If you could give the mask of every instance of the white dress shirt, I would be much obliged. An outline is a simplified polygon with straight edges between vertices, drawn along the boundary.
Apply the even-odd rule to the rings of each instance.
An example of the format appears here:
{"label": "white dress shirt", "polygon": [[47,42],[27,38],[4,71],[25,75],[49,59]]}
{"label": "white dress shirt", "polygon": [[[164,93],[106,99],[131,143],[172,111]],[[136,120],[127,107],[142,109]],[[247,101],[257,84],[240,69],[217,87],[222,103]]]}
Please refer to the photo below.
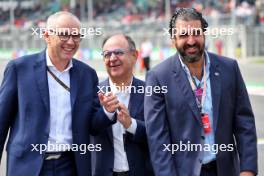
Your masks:
{"label": "white dress shirt", "polygon": [[[68,150],[57,146],[68,146],[72,144],[72,122],[71,107],[70,92],[63,87],[47,72],[48,84],[49,91],[50,109],[50,129],[48,143],[48,147],[47,152],[55,152]],[[51,61],[47,51],[46,52],[46,62],[48,67],[56,76],[58,78],[65,84],[70,88],[70,76],[69,71],[72,66],[72,60],[69,64],[65,70],[61,72],[55,67]]]}
{"label": "white dress shirt", "polygon": [[[129,171],[129,167],[126,153],[124,149],[124,145],[123,136],[124,133],[129,132],[133,134],[135,134],[137,126],[136,120],[132,118],[132,122],[129,128],[127,129],[124,128],[122,124],[118,121],[113,125],[112,126],[113,137],[114,151],[114,164],[113,171],[118,172]],[[118,101],[122,103],[128,108],[130,97],[130,93],[127,89],[122,91],[118,90],[117,88],[109,78],[109,82],[111,90],[117,97]],[[134,79],[131,79],[131,82],[130,87],[132,84],[132,80]]]}

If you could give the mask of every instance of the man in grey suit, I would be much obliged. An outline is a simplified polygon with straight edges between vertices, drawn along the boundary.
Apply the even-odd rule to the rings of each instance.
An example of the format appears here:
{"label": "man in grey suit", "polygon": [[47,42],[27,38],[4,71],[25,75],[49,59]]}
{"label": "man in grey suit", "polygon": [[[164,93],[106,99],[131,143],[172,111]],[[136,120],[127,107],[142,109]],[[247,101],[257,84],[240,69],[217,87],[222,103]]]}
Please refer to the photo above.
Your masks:
{"label": "man in grey suit", "polygon": [[178,53],[170,57],[160,64],[148,72],[146,79],[146,86],[167,86],[167,93],[153,93],[153,96],[146,96],[144,105],[145,109],[144,114],[151,158],[155,175],[162,176],[252,176],[257,174],[257,152],[256,131],[254,118],[247,91],[236,61],[232,59],[216,55],[205,50],[205,32],[208,25],[202,15],[194,9],[188,8],[182,8],[177,10],[173,15],[170,22],[170,35]]}

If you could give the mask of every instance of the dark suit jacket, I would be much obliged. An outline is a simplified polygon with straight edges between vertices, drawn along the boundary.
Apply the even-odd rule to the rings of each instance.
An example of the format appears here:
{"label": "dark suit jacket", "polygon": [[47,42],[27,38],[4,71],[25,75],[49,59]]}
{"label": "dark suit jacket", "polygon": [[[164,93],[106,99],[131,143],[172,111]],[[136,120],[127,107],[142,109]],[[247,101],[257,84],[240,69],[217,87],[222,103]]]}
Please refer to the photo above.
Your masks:
{"label": "dark suit jacket", "polygon": [[[0,90],[0,149],[1,157],[7,134],[10,128],[9,139],[7,145],[7,175],[12,176],[37,176],[41,170],[44,154],[34,151],[30,151],[33,149],[32,144],[47,144],[49,135],[50,120],[49,117],[50,112],[49,107],[49,95],[46,66],[45,51],[32,55],[26,56],[10,61],[6,68],[3,81]],[[72,136],[74,144],[89,144],[89,133],[96,134],[98,130],[106,127],[112,123],[104,113],[99,103],[97,92],[98,79],[95,71],[84,63],[73,59],[73,66],[70,71],[70,91],[72,111]],[[83,176],[91,176],[91,164],[90,151],[84,154],[80,151],[74,152],[78,175]]]}
{"label": "dark suit jacket", "polygon": [[[157,93],[152,96],[145,97],[145,118],[148,141],[149,141],[151,159],[156,176],[199,176],[201,167],[201,152],[176,151],[173,155],[165,149],[164,144],[178,144],[181,142],[186,143],[189,141],[193,144],[203,144],[204,140],[201,119],[189,81],[180,63],[178,56],[174,55],[163,62],[151,70],[147,75],[146,86],[167,86],[168,93]],[[215,140],[216,144],[234,145],[234,151],[219,151],[216,156],[218,176],[238,176],[240,171],[249,170],[257,173],[257,155],[256,132],[254,118],[247,91],[236,61],[209,53],[210,61],[210,77],[212,97],[213,113]]]}
{"label": "dark suit jacket", "polygon": [[[146,134],[144,120],[144,109],[143,105],[144,101],[144,93],[133,93],[133,91],[130,95],[129,110],[131,116],[135,119],[137,123],[137,127],[135,135],[131,134],[132,133],[127,132],[127,136],[125,142],[125,148],[127,155],[128,162],[130,171],[130,176],[149,176],[153,175],[152,171],[152,167],[149,160],[149,151],[148,151]],[[96,137],[92,137],[93,144],[101,144],[102,151],[96,152],[92,152],[93,164],[93,176],[112,176],[113,174],[114,157],[113,138],[112,127],[108,127],[106,130]],[[139,89],[145,86],[144,82],[138,79],[134,78],[133,79],[132,85]],[[99,84],[104,88],[109,87],[109,81],[108,79]]]}

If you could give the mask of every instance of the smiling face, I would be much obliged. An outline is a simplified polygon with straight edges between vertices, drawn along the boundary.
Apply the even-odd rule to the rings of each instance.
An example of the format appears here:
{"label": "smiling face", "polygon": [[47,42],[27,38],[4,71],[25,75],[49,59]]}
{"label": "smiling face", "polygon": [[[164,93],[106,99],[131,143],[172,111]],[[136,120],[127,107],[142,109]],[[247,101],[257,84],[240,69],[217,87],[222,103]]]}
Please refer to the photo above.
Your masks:
{"label": "smiling face", "polygon": [[79,47],[80,42],[78,41],[74,41],[72,37],[69,37],[69,39],[65,41],[60,38],[60,36],[65,35],[76,35],[76,33],[78,33],[80,29],[80,25],[79,21],[71,16],[67,15],[60,15],[55,21],[52,26],[48,27],[53,30],[53,32],[49,31],[44,34],[45,40],[46,41],[49,54],[50,59],[51,58],[52,62],[59,63],[68,63],[72,58],[78,49]]}
{"label": "smiling face", "polygon": [[[120,80],[125,81],[123,80],[131,79],[133,72],[133,68],[136,62],[137,56],[138,54],[136,50],[132,50],[129,46],[128,42],[124,36],[124,35],[119,34],[121,35],[115,35],[109,38],[105,43],[103,47],[103,53],[109,53],[110,57],[104,57],[104,62],[105,66],[110,78],[113,80]],[[122,51],[121,53],[119,52]]]}
{"label": "smiling face", "polygon": [[176,23],[177,34],[175,36],[173,40],[174,43],[176,48],[182,57],[183,61],[185,61],[191,63],[196,62],[201,59],[204,52],[205,44],[205,37],[203,31],[202,33],[202,28],[200,20],[193,20],[187,21],[181,20],[177,20]]}

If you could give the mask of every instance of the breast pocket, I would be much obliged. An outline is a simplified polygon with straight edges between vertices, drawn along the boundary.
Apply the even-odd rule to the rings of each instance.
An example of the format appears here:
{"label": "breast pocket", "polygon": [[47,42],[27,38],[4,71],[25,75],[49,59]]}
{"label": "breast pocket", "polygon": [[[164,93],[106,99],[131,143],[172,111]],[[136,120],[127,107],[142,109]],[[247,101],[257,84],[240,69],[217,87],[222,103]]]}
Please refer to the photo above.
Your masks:
{"label": "breast pocket", "polygon": [[79,96],[78,97],[76,100],[76,102],[81,103],[87,102],[91,101],[92,102],[94,98],[92,93],[88,94],[87,94]]}
{"label": "breast pocket", "polygon": [[75,115],[80,116],[86,116],[86,117],[92,112],[94,108],[93,106],[94,98],[92,94],[85,94],[87,95],[80,96],[76,99],[76,103],[75,103],[73,111]]}

